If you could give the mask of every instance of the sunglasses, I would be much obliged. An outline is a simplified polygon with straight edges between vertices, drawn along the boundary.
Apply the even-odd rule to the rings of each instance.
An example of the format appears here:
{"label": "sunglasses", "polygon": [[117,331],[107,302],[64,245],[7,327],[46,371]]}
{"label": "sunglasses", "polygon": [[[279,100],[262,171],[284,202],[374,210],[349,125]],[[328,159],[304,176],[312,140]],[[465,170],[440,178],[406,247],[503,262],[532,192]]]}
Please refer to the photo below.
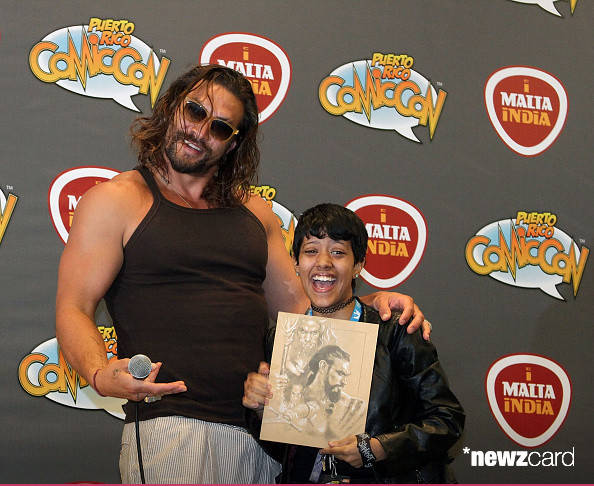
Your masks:
{"label": "sunglasses", "polygon": [[209,129],[210,136],[214,139],[221,142],[226,142],[239,133],[239,130],[221,119],[216,118],[212,118],[202,104],[192,100],[186,100],[183,110],[184,117],[192,123],[200,124],[211,118]]}

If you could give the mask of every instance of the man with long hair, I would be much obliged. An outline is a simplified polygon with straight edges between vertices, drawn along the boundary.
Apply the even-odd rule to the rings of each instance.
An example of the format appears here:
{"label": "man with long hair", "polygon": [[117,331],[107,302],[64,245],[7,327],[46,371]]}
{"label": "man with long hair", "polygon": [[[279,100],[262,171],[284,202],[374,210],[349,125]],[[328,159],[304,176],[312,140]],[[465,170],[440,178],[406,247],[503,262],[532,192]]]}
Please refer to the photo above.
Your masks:
{"label": "man with long hair", "polygon": [[[182,74],[159,99],[151,116],[137,119],[131,127],[132,141],[138,151],[139,166],[91,189],[80,199],[60,264],[56,308],[56,332],[62,352],[70,364],[101,395],[128,399],[120,462],[121,479],[126,483],[144,480],[143,469],[138,467],[134,421],[138,418],[146,481],[157,483],[271,483],[278,472],[278,464],[269,458],[244,429],[241,389],[247,372],[263,359],[263,339],[270,317],[275,318],[279,311],[303,313],[308,303],[285,246],[276,217],[262,198],[250,195],[250,185],[255,183],[259,157],[257,144],[258,110],[250,83],[240,73],[220,65],[197,66]],[[403,324],[414,314],[413,329],[423,324],[423,316],[409,297],[393,293],[378,293],[367,297],[387,317],[391,308],[404,309]],[[118,337],[118,357],[108,362],[103,340],[95,324],[95,310],[104,298]],[[135,379],[128,371],[129,357],[143,353],[155,361],[146,380]]]}
{"label": "man with long hair", "polygon": [[[196,66],[174,81],[167,92],[159,99],[151,116],[136,119],[131,129],[132,139],[138,150],[138,159],[140,164],[150,164],[163,176],[168,177],[170,163],[175,171],[195,175],[205,176],[215,163],[217,169],[200,196],[213,207],[228,207],[240,205],[247,201],[251,185],[256,181],[259,158],[259,150],[257,145],[258,123],[258,110],[251,86],[244,77],[235,71],[215,65],[211,66]],[[173,142],[188,140],[192,135],[185,129],[189,125],[176,129],[171,126],[171,120],[180,114],[180,104],[188,101],[188,95],[198,83],[221,87],[228,91],[242,104],[243,116],[237,127],[238,132],[229,143],[229,148],[220,159],[212,158],[207,164],[182,166],[177,163],[176,148]],[[184,105],[184,110],[191,113],[192,106]],[[215,128],[224,127],[216,120]],[[201,140],[195,140],[196,145],[200,146]]]}
{"label": "man with long hair", "polygon": [[343,349],[337,345],[329,345],[321,348],[311,357],[309,367],[307,383],[302,392],[302,402],[287,410],[283,413],[286,418],[294,423],[305,421],[305,433],[311,436],[321,436],[331,440],[336,437],[344,437],[347,431],[352,430],[353,423],[365,418],[366,408],[362,400],[347,395],[343,390],[350,374],[350,355]]}

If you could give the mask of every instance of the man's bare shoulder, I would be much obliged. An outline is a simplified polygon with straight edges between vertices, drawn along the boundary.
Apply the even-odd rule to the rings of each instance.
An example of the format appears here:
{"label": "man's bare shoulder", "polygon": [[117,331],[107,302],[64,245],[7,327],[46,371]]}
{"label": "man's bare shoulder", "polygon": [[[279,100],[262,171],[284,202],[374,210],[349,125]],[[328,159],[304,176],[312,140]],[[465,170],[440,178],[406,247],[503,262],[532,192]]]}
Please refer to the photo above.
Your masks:
{"label": "man's bare shoulder", "polygon": [[118,208],[123,211],[127,208],[133,208],[144,203],[150,199],[150,192],[140,173],[135,170],[131,170],[119,174],[109,180],[96,185],[87,191],[82,197],[81,202],[83,206],[94,206],[98,204],[105,208],[113,207]]}
{"label": "man's bare shoulder", "polygon": [[268,232],[273,226],[271,225],[277,225],[277,219],[272,210],[271,204],[258,195],[250,195],[244,205],[248,209],[258,218],[266,229]]}
{"label": "man's bare shoulder", "polygon": [[127,194],[131,197],[137,196],[137,193],[143,194],[149,190],[141,174],[136,170],[131,170],[120,173],[110,180],[96,186],[98,188],[104,185],[104,190],[114,193],[122,193],[121,196],[126,196]]}
{"label": "man's bare shoulder", "polygon": [[87,239],[89,230],[104,235],[110,234],[125,244],[132,233],[151,207],[153,200],[151,193],[139,172],[134,170],[119,174],[108,181],[98,184],[85,192],[78,204],[75,211],[70,237],[76,238],[78,234]]}

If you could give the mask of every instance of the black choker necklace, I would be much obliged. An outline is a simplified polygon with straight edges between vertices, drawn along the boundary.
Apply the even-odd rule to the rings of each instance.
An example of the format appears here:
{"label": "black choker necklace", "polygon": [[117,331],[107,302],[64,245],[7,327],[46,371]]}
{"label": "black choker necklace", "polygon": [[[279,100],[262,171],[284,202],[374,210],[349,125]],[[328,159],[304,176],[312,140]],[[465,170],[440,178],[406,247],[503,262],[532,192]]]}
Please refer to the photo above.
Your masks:
{"label": "black choker necklace", "polygon": [[353,295],[351,298],[344,302],[333,306],[324,308],[318,307],[311,303],[311,307],[312,311],[323,314],[330,314],[335,312],[349,305],[355,298]]}

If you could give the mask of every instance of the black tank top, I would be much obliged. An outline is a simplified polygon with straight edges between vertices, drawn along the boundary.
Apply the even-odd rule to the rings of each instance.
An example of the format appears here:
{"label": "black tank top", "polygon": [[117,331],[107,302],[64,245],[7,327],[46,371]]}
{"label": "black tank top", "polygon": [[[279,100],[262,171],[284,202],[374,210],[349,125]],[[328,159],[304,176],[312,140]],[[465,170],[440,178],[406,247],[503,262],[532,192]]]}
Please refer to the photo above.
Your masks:
{"label": "black tank top", "polygon": [[[153,205],[124,248],[124,261],[120,272],[106,295],[105,300],[117,333],[118,358],[130,357],[138,353],[146,354],[154,362],[161,361],[163,365],[157,378],[157,382],[184,381],[188,389],[185,393],[165,396],[160,401],[148,404],[140,401],[140,416],[142,420],[160,416],[181,415],[208,421],[243,426],[243,411],[241,402],[244,381],[248,372],[257,370],[260,361],[264,359],[263,344],[268,322],[267,307],[262,286],[267,262],[267,239],[264,227],[254,214],[244,207],[199,210],[181,207],[163,197],[150,171],[144,167],[138,167],[153,195]],[[125,405],[127,423],[133,419],[133,403]]]}

